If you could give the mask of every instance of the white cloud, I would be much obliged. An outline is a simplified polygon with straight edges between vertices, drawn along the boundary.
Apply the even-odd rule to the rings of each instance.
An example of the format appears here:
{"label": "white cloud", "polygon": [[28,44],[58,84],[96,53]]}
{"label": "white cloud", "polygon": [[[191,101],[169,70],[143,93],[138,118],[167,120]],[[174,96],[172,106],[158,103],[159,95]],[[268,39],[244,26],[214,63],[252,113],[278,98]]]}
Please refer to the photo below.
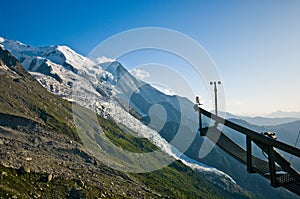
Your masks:
{"label": "white cloud", "polygon": [[174,96],[172,95],[176,95],[176,93],[172,90],[169,88],[167,88],[163,86],[156,84],[151,84],[151,86],[152,86],[163,93],[167,95]]}
{"label": "white cloud", "polygon": [[149,78],[150,77],[150,73],[148,71],[141,69],[137,68],[133,68],[135,69],[130,70],[131,74],[133,74],[137,79],[144,80],[145,78]]}
{"label": "white cloud", "polygon": [[97,57],[95,60],[96,63],[98,64],[107,63],[114,62],[117,60],[109,58],[108,58],[104,56],[100,56],[102,57]]}

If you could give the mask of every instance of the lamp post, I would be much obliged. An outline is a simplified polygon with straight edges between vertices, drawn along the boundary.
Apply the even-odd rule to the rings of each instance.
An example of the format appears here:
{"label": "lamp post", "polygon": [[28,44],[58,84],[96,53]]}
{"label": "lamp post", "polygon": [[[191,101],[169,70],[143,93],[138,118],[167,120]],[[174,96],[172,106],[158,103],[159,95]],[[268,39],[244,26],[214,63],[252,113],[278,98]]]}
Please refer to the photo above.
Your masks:
{"label": "lamp post", "polygon": [[211,81],[210,84],[211,85],[215,86],[214,87],[215,101],[215,115],[218,115],[218,108],[217,105],[218,107],[217,100],[217,84],[220,85],[221,83],[221,81]]}

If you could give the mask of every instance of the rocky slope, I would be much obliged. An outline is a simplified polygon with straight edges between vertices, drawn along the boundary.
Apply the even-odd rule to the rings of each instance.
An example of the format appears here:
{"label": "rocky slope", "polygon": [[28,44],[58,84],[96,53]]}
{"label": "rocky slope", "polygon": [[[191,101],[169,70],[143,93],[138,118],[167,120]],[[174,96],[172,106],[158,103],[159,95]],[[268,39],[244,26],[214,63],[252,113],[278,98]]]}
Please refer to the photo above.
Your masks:
{"label": "rocky slope", "polygon": [[[169,103],[165,103],[165,109],[169,111],[168,116],[170,119],[166,122],[166,126],[175,122],[182,117],[178,109],[179,104],[178,99],[184,101],[187,105],[189,111],[192,109],[191,103],[179,97],[174,97],[170,100],[167,96],[148,85],[136,79],[118,62],[108,58],[102,57],[91,60],[78,54],[68,47],[64,46],[32,47],[16,41],[2,39],[1,45],[10,51],[13,55],[17,57],[25,68],[36,79],[49,91],[70,101],[74,101],[106,118],[112,119],[119,124],[126,126],[133,131],[137,132],[143,137],[147,138],[165,152],[177,159],[181,159],[181,152],[176,149],[181,147],[176,145],[170,145],[164,138],[169,138],[165,134],[172,134],[175,132],[161,132],[157,133],[154,125],[153,130],[137,119],[144,121],[148,119],[148,111],[151,105],[165,101],[172,101]],[[209,175],[224,177],[223,180],[232,181],[229,176],[200,162],[196,169],[204,171]],[[187,121],[183,126],[197,126],[197,123],[191,123],[187,116],[191,113],[187,113],[182,121]],[[137,105],[144,101],[144,105],[149,104],[147,108]],[[195,132],[189,132],[186,134],[193,134],[184,137],[195,136]],[[185,156],[183,160],[196,163]],[[183,139],[179,143],[185,143]],[[195,115],[193,109],[191,114]],[[147,115],[143,119],[142,115]],[[148,102],[149,98],[153,100]],[[139,95],[133,94],[138,92]],[[164,137],[163,139],[160,134]]]}
{"label": "rocky slope", "polygon": [[[119,173],[101,164],[94,158],[88,154],[79,142],[79,138],[76,134],[74,124],[72,124],[72,114],[70,111],[70,103],[59,98],[49,93],[25,71],[15,58],[10,55],[7,51],[0,50],[0,74],[1,82],[0,87],[1,93],[0,108],[1,112],[0,127],[0,141],[1,163],[4,167],[25,171],[20,173],[38,173],[47,176],[47,182],[50,175],[64,179],[71,179],[82,180],[89,184],[87,187],[92,186],[100,187],[102,196],[122,196],[123,192],[137,198],[149,195],[155,196],[146,189],[144,189],[142,184],[135,183],[134,180],[130,180],[126,174]],[[12,183],[6,182],[6,174],[2,172],[0,189],[3,198],[7,198],[14,195],[21,198],[31,198],[30,193],[42,195],[43,191],[39,190],[21,189]],[[64,190],[61,195],[67,196],[69,190]],[[80,187],[74,185],[75,189],[80,189]],[[33,180],[32,183],[38,183]]]}
{"label": "rocky slope", "polygon": [[[144,174],[131,174],[111,169],[96,159],[84,148],[75,128],[73,121],[71,109],[71,103],[48,92],[29,74],[23,68],[19,62],[7,51],[0,50],[0,132],[0,161],[1,165],[0,197],[5,198],[90,198],[96,197],[111,198],[224,198],[231,197],[244,198],[253,197],[251,194],[237,187],[230,191],[209,182],[199,173],[187,167],[180,162],[176,161],[171,165],[160,170]],[[149,151],[155,148],[149,141],[143,139],[136,143],[133,137],[120,128],[113,121],[98,117],[100,123],[106,131],[104,132],[113,142],[118,143],[118,137],[122,136],[124,141],[118,146],[137,151],[144,150]]]}

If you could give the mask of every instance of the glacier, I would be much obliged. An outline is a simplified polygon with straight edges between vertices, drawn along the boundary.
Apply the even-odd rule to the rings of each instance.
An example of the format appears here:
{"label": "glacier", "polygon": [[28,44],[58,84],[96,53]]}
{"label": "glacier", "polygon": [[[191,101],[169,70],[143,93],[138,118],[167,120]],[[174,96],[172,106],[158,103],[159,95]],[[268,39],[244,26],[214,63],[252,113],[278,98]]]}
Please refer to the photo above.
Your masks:
{"label": "glacier", "polygon": [[[117,123],[123,124],[133,131],[138,132],[138,136],[147,138],[162,151],[185,164],[185,165],[206,175],[221,177],[230,183],[236,183],[229,175],[219,170],[192,159],[183,154],[173,146],[166,141],[158,132],[150,128],[134,117],[125,109],[120,104],[116,99],[119,91],[116,86],[118,78],[118,74],[117,70],[120,63],[116,60],[102,56],[95,59],[91,59],[83,56],[66,46],[60,46],[32,47],[18,41],[8,40],[0,37],[0,45],[5,49],[10,51],[22,64],[25,69],[44,87],[49,91],[69,101],[75,101],[81,105],[94,111],[105,118],[113,119]],[[130,84],[134,87],[134,82],[127,82]],[[134,88],[137,92],[139,88]]]}

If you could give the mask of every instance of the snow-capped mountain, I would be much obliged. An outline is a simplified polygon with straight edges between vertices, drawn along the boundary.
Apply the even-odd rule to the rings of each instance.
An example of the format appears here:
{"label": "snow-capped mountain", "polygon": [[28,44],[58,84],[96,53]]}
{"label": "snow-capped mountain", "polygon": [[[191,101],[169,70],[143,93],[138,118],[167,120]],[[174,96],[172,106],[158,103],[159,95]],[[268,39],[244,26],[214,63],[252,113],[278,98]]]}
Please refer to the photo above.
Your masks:
{"label": "snow-capped mountain", "polygon": [[[229,176],[221,171],[196,161],[184,155],[176,148],[170,144],[156,131],[150,128],[134,117],[120,104],[120,99],[124,102],[132,102],[127,106],[132,106],[138,110],[141,115],[147,115],[152,104],[161,103],[165,108],[171,111],[167,114],[169,118],[168,122],[176,121],[182,117],[179,112],[179,104],[178,99],[189,105],[190,102],[185,101],[181,98],[177,98],[172,96],[167,96],[150,86],[136,79],[117,61],[106,57],[102,57],[92,60],[77,53],[68,47],[64,46],[32,47],[17,41],[13,41],[0,38],[0,46],[5,49],[10,51],[22,64],[38,82],[51,92],[55,94],[71,101],[75,101],[83,106],[93,110],[98,113],[103,117],[109,118],[128,127],[135,132],[139,132],[139,136],[146,137],[163,151],[176,159],[181,160],[184,164],[205,174],[215,179],[216,176],[223,179],[230,184],[235,184],[235,181]],[[188,119],[184,124],[189,125]],[[130,99],[127,99],[129,95]]]}

